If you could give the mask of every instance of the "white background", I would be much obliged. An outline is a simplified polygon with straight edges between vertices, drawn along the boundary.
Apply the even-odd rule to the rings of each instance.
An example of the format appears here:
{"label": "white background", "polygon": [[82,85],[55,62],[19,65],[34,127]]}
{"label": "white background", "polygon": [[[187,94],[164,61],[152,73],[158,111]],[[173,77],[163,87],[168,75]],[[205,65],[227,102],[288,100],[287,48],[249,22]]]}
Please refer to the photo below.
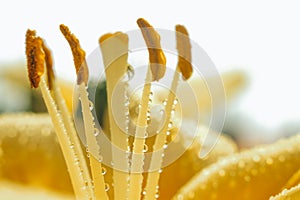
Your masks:
{"label": "white background", "polygon": [[[35,29],[39,35],[46,39],[48,46],[52,49],[55,61],[57,73],[63,77],[74,78],[75,75],[71,53],[68,45],[59,31],[59,24],[63,23],[69,26],[80,40],[82,47],[86,50],[87,54],[95,49],[99,36],[107,32],[126,31],[138,28],[135,22],[137,18],[142,17],[146,19],[155,27],[167,29],[173,29],[176,24],[183,24],[188,28],[191,38],[203,47],[221,72],[236,69],[243,70],[250,75],[251,85],[241,100],[236,109],[263,128],[267,134],[278,134],[278,128],[287,123],[300,122],[300,112],[299,105],[300,99],[299,90],[300,82],[299,78],[300,58],[300,7],[298,1],[207,1],[155,1],[60,1],[56,0],[48,1],[17,1],[12,0],[8,1],[2,1],[0,13],[0,63],[10,62],[17,59],[25,61],[25,33],[28,28]],[[249,133],[256,131],[249,126]]]}

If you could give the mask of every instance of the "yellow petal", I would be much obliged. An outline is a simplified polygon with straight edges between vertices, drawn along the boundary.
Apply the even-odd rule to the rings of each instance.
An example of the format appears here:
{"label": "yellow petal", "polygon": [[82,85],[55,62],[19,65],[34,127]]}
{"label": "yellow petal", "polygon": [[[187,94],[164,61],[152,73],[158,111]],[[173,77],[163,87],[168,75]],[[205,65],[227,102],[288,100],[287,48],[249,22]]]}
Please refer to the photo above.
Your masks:
{"label": "yellow petal", "polygon": [[42,188],[26,186],[10,182],[4,181],[0,181],[0,195],[1,199],[12,200],[20,200],[18,199],[27,200],[74,200],[75,198],[74,196],[70,195],[62,194],[58,193]]}
{"label": "yellow petal", "polygon": [[295,173],[294,173],[284,186],[283,189],[288,189],[293,187],[299,184],[300,184],[300,169]]}
{"label": "yellow petal", "polygon": [[207,157],[201,158],[199,156],[201,149],[206,148],[203,144],[207,132],[207,128],[201,126],[197,135],[197,139],[195,141],[180,158],[170,165],[163,169],[159,183],[160,187],[160,199],[169,199],[185,184],[198,172],[209,165],[215,162],[222,157],[229,155],[237,151],[237,146],[232,140],[225,136],[221,135],[218,141],[212,150]]}
{"label": "yellow petal", "polygon": [[[47,114],[31,114],[25,113],[23,114],[10,114],[0,115],[0,140],[2,144],[0,151],[0,162],[3,163],[0,167],[0,179],[4,179],[20,183],[51,189],[68,194],[73,192],[63,157],[58,143],[55,136],[50,118]],[[161,199],[170,199],[172,195],[192,177],[199,171],[205,167],[211,164],[221,157],[231,154],[237,151],[237,146],[233,141],[226,137],[222,136],[210,154],[204,158],[199,158],[200,149],[203,148],[203,143],[208,129],[201,127],[195,141],[179,159],[169,166],[163,169],[160,181],[160,193]],[[105,176],[107,183],[112,183],[112,170],[106,166],[107,172]]]}
{"label": "yellow petal", "polygon": [[258,147],[239,153],[224,158],[205,169],[198,174],[178,192],[174,199],[200,199],[244,200],[252,199],[261,200],[269,198],[272,195],[279,193],[284,185],[293,174],[299,169],[300,163],[300,135],[296,135],[288,139],[282,140],[270,145]]}
{"label": "yellow petal", "polygon": [[289,190],[285,189],[279,194],[275,196],[270,198],[270,200],[296,200],[300,199],[300,184],[290,189]]}
{"label": "yellow petal", "polygon": [[70,180],[62,153],[54,132],[52,123],[48,114],[30,114],[10,114],[0,115],[0,166],[0,179],[6,179],[11,181],[54,189],[60,191],[71,193],[72,191]]}

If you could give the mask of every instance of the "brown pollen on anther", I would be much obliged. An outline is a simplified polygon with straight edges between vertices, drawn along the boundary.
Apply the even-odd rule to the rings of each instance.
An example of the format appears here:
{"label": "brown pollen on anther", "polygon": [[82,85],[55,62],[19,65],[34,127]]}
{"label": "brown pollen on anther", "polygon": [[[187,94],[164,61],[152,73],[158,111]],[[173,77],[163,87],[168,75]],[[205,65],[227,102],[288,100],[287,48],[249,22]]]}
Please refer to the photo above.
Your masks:
{"label": "brown pollen on anther", "polygon": [[150,69],[151,67],[152,77],[153,81],[157,81],[161,79],[164,75],[166,70],[166,58],[160,44],[160,36],[155,30],[145,19],[141,18],[137,20],[137,23],[139,27],[140,28],[148,48],[149,53]]}
{"label": "brown pollen on anther", "polygon": [[31,85],[32,88],[36,88],[38,87],[40,82],[40,78],[43,74],[44,72],[45,58],[45,54],[42,48],[43,42],[41,38],[37,37],[36,36],[36,32],[33,30],[29,30],[28,28],[26,35],[26,55],[27,59],[28,75]]}
{"label": "brown pollen on anther", "polygon": [[81,47],[79,41],[74,34],[71,33],[68,27],[62,24],[60,25],[60,29],[65,38],[68,42],[70,46],[72,52],[77,75],[77,83],[80,84],[84,82],[86,85],[88,81],[88,69],[87,64],[85,58],[86,54],[84,50]]}
{"label": "brown pollen on anther", "polygon": [[51,53],[50,49],[46,46],[45,41],[43,41],[42,46],[42,48],[45,54],[45,61],[47,70],[47,74],[48,84],[49,90],[52,90],[53,86],[53,82],[55,78],[55,77],[53,69],[53,62]]}
{"label": "brown pollen on anther", "polygon": [[182,75],[184,80],[188,80],[191,76],[193,72],[193,70],[191,62],[191,46],[189,36],[187,31],[185,27],[181,25],[176,25],[176,36],[178,55],[178,66],[180,71]]}

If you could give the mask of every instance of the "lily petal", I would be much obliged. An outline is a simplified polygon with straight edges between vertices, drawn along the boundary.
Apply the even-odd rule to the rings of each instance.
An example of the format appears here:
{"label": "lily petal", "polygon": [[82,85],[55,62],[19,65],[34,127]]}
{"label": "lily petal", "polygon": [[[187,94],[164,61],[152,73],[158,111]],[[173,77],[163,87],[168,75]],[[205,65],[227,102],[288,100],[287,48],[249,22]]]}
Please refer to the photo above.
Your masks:
{"label": "lily petal", "polygon": [[246,200],[255,198],[257,200],[261,200],[269,198],[272,195],[279,193],[284,185],[293,174],[299,169],[300,161],[299,152],[300,154],[300,134],[287,139],[281,140],[276,143],[255,148],[223,158],[216,163],[208,167],[199,173],[182,188],[173,199],[199,199]]}

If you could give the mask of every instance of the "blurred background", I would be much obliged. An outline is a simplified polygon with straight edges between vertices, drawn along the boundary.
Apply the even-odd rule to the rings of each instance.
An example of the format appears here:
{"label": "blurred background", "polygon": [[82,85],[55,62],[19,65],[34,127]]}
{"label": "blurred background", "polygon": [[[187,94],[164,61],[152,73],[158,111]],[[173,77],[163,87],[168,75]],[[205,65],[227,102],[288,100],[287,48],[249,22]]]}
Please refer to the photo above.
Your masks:
{"label": "blurred background", "polygon": [[300,15],[298,1],[223,1],[160,1],[154,0],[145,2],[137,1],[61,1],[55,0],[42,2],[33,0],[21,1],[10,0],[2,3],[0,15],[0,112],[40,111],[44,111],[44,107],[38,107],[39,103],[31,103],[41,101],[38,94],[32,93],[29,89],[29,84],[26,80],[25,57],[25,33],[28,28],[37,30],[37,34],[45,39],[53,54],[56,72],[60,78],[70,81],[75,81],[75,73],[72,55],[66,42],[59,30],[59,25],[63,23],[69,26],[80,40],[88,55],[97,47],[99,36],[107,32],[126,31],[138,28],[135,22],[138,18],[143,17],[156,27],[173,30],[176,24],[183,24],[188,28],[191,38],[203,48],[213,61],[221,74],[226,74],[229,80],[239,77],[241,86],[235,94],[230,96],[227,103],[227,115],[224,127],[224,132],[232,136],[243,147],[248,147],[260,143],[268,143],[283,137],[297,133],[300,129],[300,119],[299,104],[300,100],[299,89],[300,82],[299,75],[300,61],[299,57],[300,47]]}

